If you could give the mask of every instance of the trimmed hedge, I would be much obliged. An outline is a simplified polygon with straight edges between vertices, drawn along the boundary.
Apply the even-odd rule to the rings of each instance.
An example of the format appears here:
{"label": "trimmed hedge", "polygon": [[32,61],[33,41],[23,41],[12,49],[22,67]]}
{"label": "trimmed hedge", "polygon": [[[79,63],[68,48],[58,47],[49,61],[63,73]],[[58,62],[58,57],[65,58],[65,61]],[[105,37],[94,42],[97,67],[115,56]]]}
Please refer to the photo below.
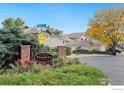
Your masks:
{"label": "trimmed hedge", "polygon": [[74,50],[73,53],[76,54],[112,54],[110,52],[106,51],[101,51],[95,50],[91,51],[83,49],[79,49],[81,50]]}
{"label": "trimmed hedge", "polygon": [[91,51],[95,54],[112,54],[110,52],[106,51],[101,51],[93,50],[95,51]]}

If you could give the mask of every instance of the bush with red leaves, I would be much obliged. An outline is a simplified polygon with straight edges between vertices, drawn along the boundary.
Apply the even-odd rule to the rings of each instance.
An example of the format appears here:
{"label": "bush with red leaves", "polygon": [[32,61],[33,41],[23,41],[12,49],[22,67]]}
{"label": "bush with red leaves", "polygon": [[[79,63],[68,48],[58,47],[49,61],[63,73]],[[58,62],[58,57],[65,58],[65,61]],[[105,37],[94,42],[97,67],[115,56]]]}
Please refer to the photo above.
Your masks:
{"label": "bush with red leaves", "polygon": [[31,65],[35,63],[35,61],[31,60],[22,61],[18,59],[17,60],[16,62],[15,60],[15,64],[19,65],[23,67],[26,67]]}

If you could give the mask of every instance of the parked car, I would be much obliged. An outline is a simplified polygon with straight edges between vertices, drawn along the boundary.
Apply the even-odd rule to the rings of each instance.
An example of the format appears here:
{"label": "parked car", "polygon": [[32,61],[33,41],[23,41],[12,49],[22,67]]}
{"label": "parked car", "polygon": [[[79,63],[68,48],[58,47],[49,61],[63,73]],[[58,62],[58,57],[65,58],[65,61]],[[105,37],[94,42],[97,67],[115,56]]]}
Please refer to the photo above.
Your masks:
{"label": "parked car", "polygon": [[[122,53],[120,52],[124,51],[124,49],[119,48],[115,48],[115,51],[119,53]],[[109,52],[113,51],[112,48],[108,48],[108,49],[105,50],[107,51],[111,51]]]}
{"label": "parked car", "polygon": [[120,48],[116,48],[117,51],[123,52],[124,50],[124,49]]}
{"label": "parked car", "polygon": [[77,47],[75,50],[76,55],[77,54],[80,54],[80,50],[83,49],[81,47]]}

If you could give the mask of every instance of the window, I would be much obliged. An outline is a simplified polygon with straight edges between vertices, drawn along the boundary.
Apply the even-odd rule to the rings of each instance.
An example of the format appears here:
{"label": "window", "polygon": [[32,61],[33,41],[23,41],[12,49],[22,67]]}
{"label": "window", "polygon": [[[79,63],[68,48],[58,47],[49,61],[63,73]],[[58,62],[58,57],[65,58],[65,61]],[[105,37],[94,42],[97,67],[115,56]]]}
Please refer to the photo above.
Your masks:
{"label": "window", "polygon": [[81,41],[83,41],[83,38],[81,38]]}

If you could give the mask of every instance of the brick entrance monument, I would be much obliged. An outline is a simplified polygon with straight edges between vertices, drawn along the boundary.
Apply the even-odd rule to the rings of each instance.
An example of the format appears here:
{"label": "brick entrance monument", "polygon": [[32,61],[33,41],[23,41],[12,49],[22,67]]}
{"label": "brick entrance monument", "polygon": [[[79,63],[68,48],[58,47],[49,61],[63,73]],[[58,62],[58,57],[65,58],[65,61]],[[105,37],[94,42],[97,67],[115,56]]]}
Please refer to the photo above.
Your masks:
{"label": "brick entrance monument", "polygon": [[27,60],[30,60],[30,45],[21,45],[21,61],[23,62]]}
{"label": "brick entrance monument", "polygon": [[66,48],[63,46],[58,46],[57,48],[58,56],[63,59],[66,58]]}

